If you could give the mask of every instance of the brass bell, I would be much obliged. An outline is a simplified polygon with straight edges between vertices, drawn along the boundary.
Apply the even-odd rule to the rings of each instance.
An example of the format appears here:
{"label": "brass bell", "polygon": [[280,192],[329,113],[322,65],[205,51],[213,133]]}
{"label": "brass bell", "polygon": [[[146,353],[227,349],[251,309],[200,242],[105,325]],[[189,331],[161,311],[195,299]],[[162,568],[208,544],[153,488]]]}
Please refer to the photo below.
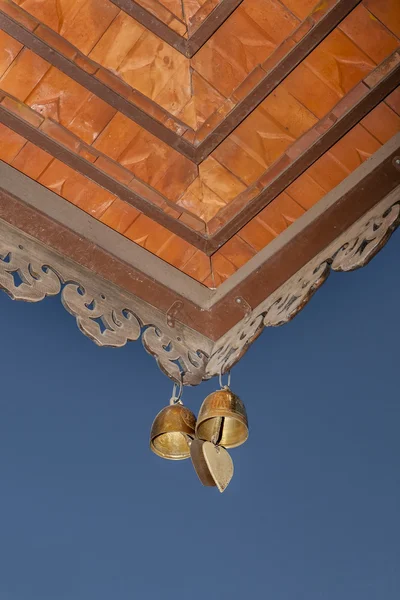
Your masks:
{"label": "brass bell", "polygon": [[201,440],[209,441],[216,445],[220,445],[226,448],[234,448],[244,443],[248,437],[248,425],[246,409],[242,401],[227,387],[224,388],[210,394],[204,401],[200,409],[197,421],[196,430],[196,437]]}
{"label": "brass bell", "polygon": [[195,436],[195,431],[196,419],[194,414],[179,401],[177,403],[172,397],[171,404],[160,411],[156,417],[151,428],[150,441],[150,448],[154,453],[163,458],[171,460],[182,460],[190,457],[190,444]]}

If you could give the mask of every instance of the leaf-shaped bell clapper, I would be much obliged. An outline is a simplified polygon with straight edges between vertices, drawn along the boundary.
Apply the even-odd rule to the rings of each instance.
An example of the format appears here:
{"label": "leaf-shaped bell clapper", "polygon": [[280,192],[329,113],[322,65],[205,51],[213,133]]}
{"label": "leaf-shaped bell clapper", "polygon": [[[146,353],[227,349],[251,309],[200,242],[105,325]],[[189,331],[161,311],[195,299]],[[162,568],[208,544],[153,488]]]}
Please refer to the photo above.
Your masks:
{"label": "leaf-shaped bell clapper", "polygon": [[202,405],[197,419],[196,432],[196,437],[201,440],[209,441],[216,445],[220,445],[226,448],[234,448],[244,443],[248,437],[248,423],[246,410],[242,401],[227,386],[209,395],[204,401]]}
{"label": "leaf-shaped bell clapper", "polygon": [[150,441],[151,450],[160,457],[171,460],[182,460],[190,457],[190,444],[195,436],[196,416],[179,401],[175,402],[176,398],[171,398],[171,404],[160,411],[156,417],[151,428]]}

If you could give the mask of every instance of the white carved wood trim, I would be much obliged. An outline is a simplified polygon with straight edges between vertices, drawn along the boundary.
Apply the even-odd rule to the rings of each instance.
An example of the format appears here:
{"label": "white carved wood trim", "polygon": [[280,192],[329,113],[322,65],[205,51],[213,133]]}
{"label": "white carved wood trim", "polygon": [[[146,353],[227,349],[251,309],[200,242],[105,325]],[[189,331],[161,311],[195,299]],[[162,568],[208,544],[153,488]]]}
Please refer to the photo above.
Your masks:
{"label": "white carved wood trim", "polygon": [[331,271],[351,271],[365,266],[379,251],[386,243],[400,222],[400,187],[396,189],[307,264],[240,322],[216,342],[206,370],[206,378],[228,371],[243,355],[265,327],[282,325],[293,319],[308,302],[316,291],[327,279]]}
{"label": "white carved wood trim", "polygon": [[198,385],[204,377],[207,360],[211,353],[213,344],[208,338],[177,322],[171,327],[167,325],[165,314],[157,309],[62,256],[0,219],[0,286],[12,299],[36,302],[48,296],[60,294],[63,306],[75,317],[79,330],[100,346],[121,347],[128,342],[141,339],[146,350],[155,357],[160,369],[170,378],[178,380],[182,377],[184,385]]}
{"label": "white carved wood trim", "polygon": [[215,342],[176,321],[173,328],[169,326],[164,313],[62,256],[0,219],[0,286],[12,299],[36,302],[48,296],[60,294],[63,305],[76,319],[79,329],[99,346],[121,347],[129,341],[141,340],[146,350],[154,356],[161,370],[170,378],[183,381],[184,385],[194,385],[230,369],[241,357],[266,326],[279,326],[289,321],[301,310],[332,271],[350,271],[366,265],[384,245],[400,222],[400,189],[396,189],[299,271],[219,340]]}

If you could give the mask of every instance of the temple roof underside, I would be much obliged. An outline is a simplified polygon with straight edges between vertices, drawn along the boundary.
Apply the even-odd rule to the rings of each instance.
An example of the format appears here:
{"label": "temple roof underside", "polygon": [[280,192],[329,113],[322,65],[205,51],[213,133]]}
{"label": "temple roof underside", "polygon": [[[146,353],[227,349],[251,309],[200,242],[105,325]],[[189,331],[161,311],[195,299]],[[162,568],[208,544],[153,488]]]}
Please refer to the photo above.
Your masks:
{"label": "temple roof underside", "polygon": [[193,386],[232,367],[266,326],[281,325],[295,316],[332,271],[349,271],[364,265],[377,253],[400,222],[400,3],[396,0],[67,0],[0,0],[0,287],[16,299],[34,301],[60,293],[64,307],[76,317],[80,330],[100,345],[119,346],[139,338],[167,376]]}

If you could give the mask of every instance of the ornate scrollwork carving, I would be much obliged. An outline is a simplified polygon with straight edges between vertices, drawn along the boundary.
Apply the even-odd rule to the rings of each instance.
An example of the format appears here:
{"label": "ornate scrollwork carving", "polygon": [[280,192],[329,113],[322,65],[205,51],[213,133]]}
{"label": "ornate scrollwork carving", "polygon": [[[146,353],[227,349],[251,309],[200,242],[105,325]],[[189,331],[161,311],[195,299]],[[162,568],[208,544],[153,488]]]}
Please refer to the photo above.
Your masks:
{"label": "ornate scrollwork carving", "polygon": [[389,196],[305,266],[226,334],[216,343],[177,322],[175,327],[168,327],[165,315],[157,309],[117,288],[57,254],[0,220],[0,287],[14,299],[35,302],[60,292],[63,305],[76,319],[79,329],[99,346],[121,347],[128,342],[141,339],[146,350],[155,357],[160,368],[167,376],[175,380],[182,380],[185,385],[194,385],[230,369],[243,355],[265,327],[280,325],[289,321],[301,310],[327,278],[331,270],[350,271],[363,266],[381,249],[400,222],[400,203]]}
{"label": "ornate scrollwork carving", "polygon": [[80,331],[100,346],[120,347],[131,341],[141,339],[147,351],[155,357],[160,368],[169,377],[188,385],[198,385],[204,376],[207,359],[212,347],[212,342],[188,329],[168,327],[165,315],[156,309],[116,288],[109,283],[94,276],[36,242],[26,237],[21,245],[22,233],[0,221],[0,287],[14,299],[34,302],[42,300],[47,296],[61,294],[62,305],[75,317]]}
{"label": "ornate scrollwork carving", "polygon": [[400,203],[396,203],[390,207],[384,213],[379,215],[373,214],[364,222],[362,231],[353,237],[336,252],[333,258],[331,268],[336,271],[351,271],[366,265],[379,251],[386,243],[399,223],[400,219]]}
{"label": "ornate scrollwork carving", "polygon": [[22,300],[30,302],[36,302],[42,300],[49,295],[57,295],[61,289],[60,279],[54,271],[40,261],[28,256],[24,246],[20,244],[15,245],[11,248],[2,238],[0,241],[0,289],[3,289],[13,300]]}
{"label": "ornate scrollwork carving", "polygon": [[126,308],[124,304],[116,303],[114,297],[111,305],[104,293],[100,293],[89,285],[84,286],[74,283],[68,283],[63,287],[61,298],[63,305],[76,319],[79,329],[95,343],[102,346],[122,347],[129,341],[135,341],[141,337],[141,325],[134,313]]}
{"label": "ornate scrollwork carving", "polygon": [[383,201],[356,223],[325,250],[311,261],[255,309],[248,318],[241,321],[215,344],[214,349],[207,366],[206,377],[210,378],[220,373],[228,371],[242,356],[259,335],[264,327],[281,325],[293,319],[308,302],[316,291],[326,280],[331,270],[340,271],[350,271],[365,266],[378,252],[388,240],[400,221],[400,203],[388,205]]}

